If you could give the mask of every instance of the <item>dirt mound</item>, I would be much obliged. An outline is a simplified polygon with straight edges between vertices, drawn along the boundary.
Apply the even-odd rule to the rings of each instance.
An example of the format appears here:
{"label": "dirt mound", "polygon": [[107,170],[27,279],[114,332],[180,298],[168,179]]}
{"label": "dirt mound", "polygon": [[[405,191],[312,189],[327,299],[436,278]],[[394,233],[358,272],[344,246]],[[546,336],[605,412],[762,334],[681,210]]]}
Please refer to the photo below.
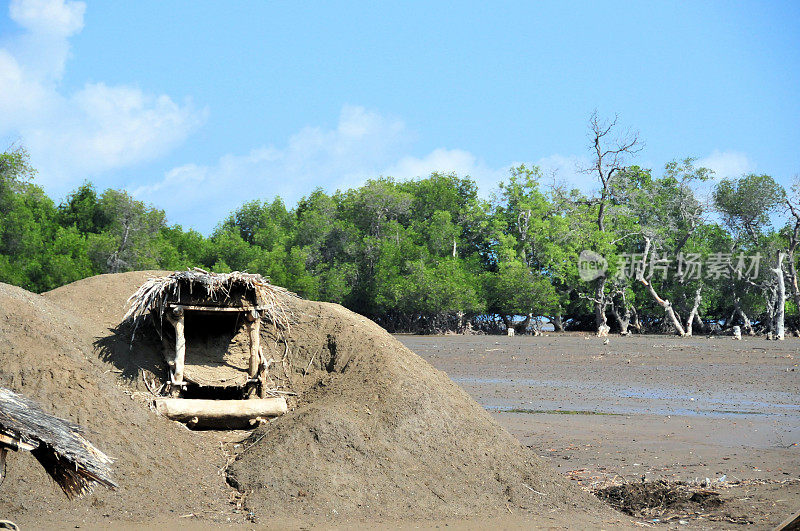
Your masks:
{"label": "dirt mound", "polygon": [[[293,320],[286,350],[269,325],[262,328],[262,341],[268,356],[286,361],[272,367],[273,376],[294,392],[289,413],[259,428],[227,470],[227,481],[245,495],[245,505],[255,518],[301,518],[308,523],[330,518],[434,518],[486,516],[505,514],[581,515],[582,522],[605,522],[620,518],[592,496],[571,486],[503,429],[459,387],[372,322],[339,306],[292,299]],[[93,277],[40,296],[0,284],[0,383],[45,405],[49,411],[87,426],[90,440],[117,460],[114,474],[121,487],[117,493],[103,492],[70,505],[26,455],[12,455],[10,476],[2,487],[0,514],[40,523],[43,515],[52,514],[56,521],[92,521],[103,516],[118,520],[167,519],[190,513],[221,522],[232,515],[228,500],[232,491],[224,482],[225,457],[213,432],[190,432],[181,425],[156,416],[146,405],[139,370],[163,373],[159,341],[141,329],[131,347],[130,331],[120,324],[126,299],[153,271]]]}
{"label": "dirt mound", "polygon": [[[39,402],[49,412],[80,424],[88,429],[87,438],[114,459],[113,475],[120,487],[116,493],[97,488],[94,495],[69,502],[32,457],[21,452],[8,455],[8,475],[0,488],[0,515],[23,524],[89,523],[100,524],[117,520],[144,521],[156,514],[173,511],[183,514],[214,506],[228,512],[227,496],[230,490],[217,473],[224,462],[216,448],[209,448],[181,426],[154,415],[124,380],[120,380],[117,369],[99,359],[95,352],[97,333],[114,318],[99,311],[89,320],[83,319],[79,301],[66,305],[79,311],[74,313],[44,297],[0,283],[0,384]],[[121,307],[108,292],[110,301]]]}
{"label": "dirt mound", "polygon": [[405,517],[420,518],[498,514],[521,510],[532,512],[578,508],[588,511],[608,511],[594,498],[570,486],[500,426],[459,387],[372,322],[337,305],[292,300],[294,316],[289,345],[292,385],[301,395],[295,410],[258,430],[252,439],[256,441],[228,469],[229,482],[247,494],[246,505],[259,516],[285,512],[293,515]]}

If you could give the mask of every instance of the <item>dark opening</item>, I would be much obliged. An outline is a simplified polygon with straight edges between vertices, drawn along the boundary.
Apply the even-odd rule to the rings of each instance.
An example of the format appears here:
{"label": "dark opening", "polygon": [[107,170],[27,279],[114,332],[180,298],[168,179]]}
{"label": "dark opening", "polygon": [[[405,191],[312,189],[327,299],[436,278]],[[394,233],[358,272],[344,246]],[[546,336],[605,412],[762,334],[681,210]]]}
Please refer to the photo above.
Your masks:
{"label": "dark opening", "polygon": [[199,344],[210,343],[229,343],[242,327],[244,318],[242,312],[209,312],[187,311],[185,315],[185,332],[188,346],[190,341]]}
{"label": "dark opening", "polygon": [[232,400],[238,400],[245,399],[245,388],[236,386],[223,387],[221,386],[201,386],[187,381],[187,387],[181,393],[181,398],[194,399]]}

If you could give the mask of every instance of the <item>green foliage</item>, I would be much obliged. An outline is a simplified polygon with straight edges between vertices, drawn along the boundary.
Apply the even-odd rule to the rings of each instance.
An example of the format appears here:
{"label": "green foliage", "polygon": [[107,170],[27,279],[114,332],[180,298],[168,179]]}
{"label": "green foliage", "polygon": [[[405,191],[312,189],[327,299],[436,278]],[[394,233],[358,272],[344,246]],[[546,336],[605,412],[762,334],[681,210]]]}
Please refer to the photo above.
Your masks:
{"label": "green foliage", "polygon": [[[522,165],[512,168],[489,202],[480,197],[474,180],[436,172],[426,178],[400,182],[385,177],[370,180],[360,187],[331,194],[317,188],[289,210],[280,198],[248,201],[221,221],[210,237],[166,222],[165,213],[118,190],[99,191],[86,181],[56,206],[34,182],[35,173],[23,148],[11,148],[0,156],[0,280],[40,292],[94,274],[141,269],[182,269],[197,266],[219,272],[238,270],[259,273],[307,298],[340,303],[375,320],[391,330],[456,330],[472,317],[483,323],[558,316],[574,326],[584,326],[591,320],[597,284],[580,279],[577,260],[582,250],[596,251],[609,262],[600,291],[615,308],[635,307],[641,320],[654,326],[663,321],[663,310],[631,273],[631,257],[643,252],[646,241],[652,254],[672,256],[670,278],[653,277],[652,286],[686,316],[699,288],[702,294],[700,314],[708,320],[727,319],[732,312],[731,292],[756,316],[766,308],[761,291],[743,279],[689,278],[674,274],[679,253],[704,258],[731,252],[765,252],[761,276],[755,281],[764,282],[768,256],[787,246],[790,230],[770,231],[770,215],[785,198],[784,190],[768,175],[752,175],[717,183],[712,197],[724,223],[713,223],[695,191],[710,178],[710,170],[695,167],[693,158],[669,162],[661,174],[634,165],[619,169],[602,197],[546,186],[539,168]],[[597,222],[602,202],[604,224],[602,231]]]}
{"label": "green foliage", "polygon": [[74,226],[80,233],[99,233],[108,226],[112,220],[107,216],[111,213],[104,212],[93,184],[86,182],[74,192],[68,195],[67,199],[58,207],[57,222],[63,226]]}
{"label": "green foliage", "polygon": [[737,237],[748,237],[753,241],[757,241],[761,232],[770,223],[770,214],[776,210],[786,197],[785,191],[771,176],[750,174],[739,179],[723,179],[715,188],[713,197],[715,205],[721,213],[726,224]]}
{"label": "green foliage", "polygon": [[533,271],[519,259],[499,264],[498,271],[485,273],[485,283],[489,310],[493,313],[509,316],[532,314],[536,316],[545,315],[553,315],[559,306],[559,302],[555,287],[546,276],[537,271]]}

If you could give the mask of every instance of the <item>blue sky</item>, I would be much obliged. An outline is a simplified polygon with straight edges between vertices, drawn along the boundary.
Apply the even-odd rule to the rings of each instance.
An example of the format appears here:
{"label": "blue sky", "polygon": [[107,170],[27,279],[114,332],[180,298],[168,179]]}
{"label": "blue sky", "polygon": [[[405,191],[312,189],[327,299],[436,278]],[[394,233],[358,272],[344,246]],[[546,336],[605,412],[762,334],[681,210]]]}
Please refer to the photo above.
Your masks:
{"label": "blue sky", "polygon": [[282,196],[290,206],[318,186],[330,191],[357,185],[379,174],[411,179],[438,170],[473,176],[486,196],[513,163],[533,163],[588,191],[594,183],[575,169],[588,157],[587,120],[593,109],[639,131],[647,146],[633,162],[659,170],[669,160],[694,155],[724,178],[750,172],[768,173],[787,185],[800,170],[800,2],[400,2],[82,2],[51,0],[16,0],[3,4],[0,13],[0,142],[27,145],[40,172],[36,180],[57,200],[88,178],[101,188],[122,188],[167,211],[169,220],[208,233],[221,218],[246,200]]}

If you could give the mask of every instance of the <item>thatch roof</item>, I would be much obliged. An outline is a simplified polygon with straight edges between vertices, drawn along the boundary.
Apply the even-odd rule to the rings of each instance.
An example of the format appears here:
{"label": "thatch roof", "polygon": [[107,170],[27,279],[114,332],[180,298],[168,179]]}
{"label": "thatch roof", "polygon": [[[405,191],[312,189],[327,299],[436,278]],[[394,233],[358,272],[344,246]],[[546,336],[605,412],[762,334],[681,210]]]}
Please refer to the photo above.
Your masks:
{"label": "thatch roof", "polygon": [[243,289],[253,294],[254,298],[253,302],[270,321],[283,328],[288,328],[290,314],[284,302],[285,297],[295,295],[286,289],[273,285],[260,275],[235,271],[227,274],[213,273],[197,268],[185,271],[177,271],[165,276],[148,279],[128,300],[130,307],[123,319],[137,321],[153,310],[162,316],[168,302],[180,300],[181,289],[202,291],[212,299],[223,302],[234,289]]}
{"label": "thatch roof", "polygon": [[0,443],[0,448],[21,449],[28,449],[65,493],[70,498],[91,493],[95,485],[101,485],[113,489],[117,486],[112,480],[110,467],[112,460],[83,437],[84,430],[78,425],[46,413],[36,402],[4,388],[0,388],[0,434],[7,443]]}

